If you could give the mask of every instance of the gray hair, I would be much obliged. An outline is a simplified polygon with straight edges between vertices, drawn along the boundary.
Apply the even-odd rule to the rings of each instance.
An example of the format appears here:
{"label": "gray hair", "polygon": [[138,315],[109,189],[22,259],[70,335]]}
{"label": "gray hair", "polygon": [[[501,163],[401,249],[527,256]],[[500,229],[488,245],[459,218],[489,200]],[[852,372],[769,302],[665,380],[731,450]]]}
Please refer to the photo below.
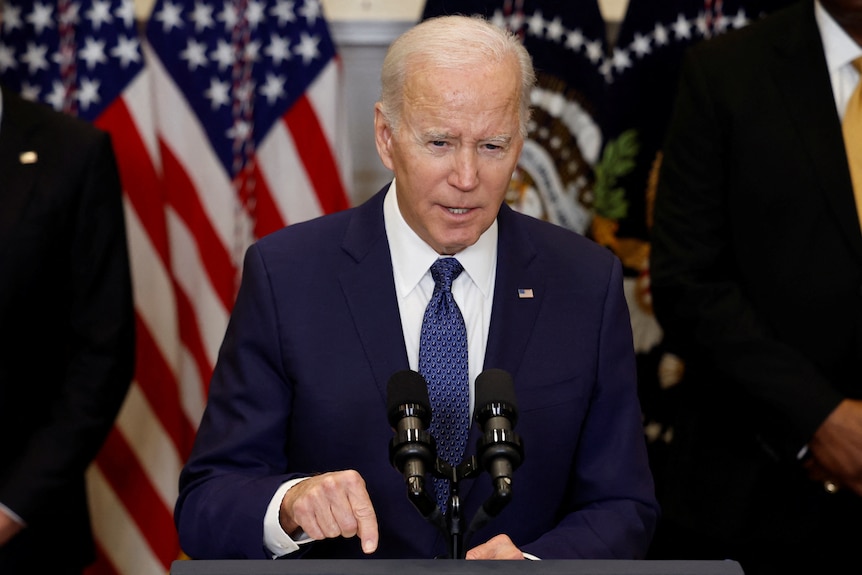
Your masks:
{"label": "gray hair", "polygon": [[531,57],[518,38],[513,34],[494,25],[482,17],[457,15],[432,18],[421,22],[401,35],[390,45],[383,63],[381,75],[381,95],[380,102],[383,114],[393,132],[398,132],[403,104],[403,91],[410,65],[420,61],[442,68],[462,68],[489,63],[499,63],[514,57],[519,65],[521,85],[519,100],[520,131],[523,138],[527,136],[527,126],[530,116],[530,95],[536,79]]}

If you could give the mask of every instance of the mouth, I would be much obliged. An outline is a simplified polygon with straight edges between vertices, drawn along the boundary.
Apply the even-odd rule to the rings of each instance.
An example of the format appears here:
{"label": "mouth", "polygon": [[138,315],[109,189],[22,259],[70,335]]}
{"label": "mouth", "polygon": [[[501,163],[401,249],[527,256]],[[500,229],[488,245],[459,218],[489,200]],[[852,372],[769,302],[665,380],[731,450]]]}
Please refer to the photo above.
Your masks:
{"label": "mouth", "polygon": [[447,208],[447,210],[451,213],[456,215],[460,215],[468,213],[471,210],[468,208]]}

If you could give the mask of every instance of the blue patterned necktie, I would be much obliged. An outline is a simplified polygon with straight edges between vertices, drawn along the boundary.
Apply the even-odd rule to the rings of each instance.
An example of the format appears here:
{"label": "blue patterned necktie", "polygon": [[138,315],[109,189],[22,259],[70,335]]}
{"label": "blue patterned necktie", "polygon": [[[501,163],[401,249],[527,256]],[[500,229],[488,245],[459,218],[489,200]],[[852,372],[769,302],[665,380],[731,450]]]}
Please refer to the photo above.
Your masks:
{"label": "blue patterned necktie", "polygon": [[[451,292],[452,281],[464,270],[456,258],[439,258],[431,267],[431,273],[435,283],[434,291],[425,312],[422,326],[419,353],[419,371],[427,381],[432,411],[432,419],[429,430],[436,443],[438,457],[455,466],[461,461],[466,447],[469,424],[468,350],[465,322]],[[449,483],[447,479],[434,478],[437,502],[441,510],[445,512],[449,494]]]}

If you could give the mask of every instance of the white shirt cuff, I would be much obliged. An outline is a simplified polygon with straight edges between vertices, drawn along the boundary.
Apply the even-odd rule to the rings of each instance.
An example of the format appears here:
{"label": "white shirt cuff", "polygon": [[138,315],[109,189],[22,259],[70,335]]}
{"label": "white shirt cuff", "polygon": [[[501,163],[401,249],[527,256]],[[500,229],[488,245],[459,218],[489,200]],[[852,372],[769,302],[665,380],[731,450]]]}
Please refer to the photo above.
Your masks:
{"label": "white shirt cuff", "polygon": [[264,518],[264,545],[272,554],[273,559],[295,552],[299,549],[299,545],[312,540],[303,532],[295,541],[282,529],[279,519],[280,506],[286,492],[295,485],[309,477],[303,477],[288,481],[282,484],[273,496],[267,508]]}

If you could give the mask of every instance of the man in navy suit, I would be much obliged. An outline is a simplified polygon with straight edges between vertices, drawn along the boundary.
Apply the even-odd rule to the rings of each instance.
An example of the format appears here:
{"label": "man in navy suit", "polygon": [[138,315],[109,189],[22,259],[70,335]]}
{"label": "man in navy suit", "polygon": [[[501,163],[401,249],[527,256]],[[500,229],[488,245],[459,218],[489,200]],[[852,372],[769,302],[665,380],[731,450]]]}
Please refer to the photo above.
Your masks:
{"label": "man in navy suit", "polygon": [[686,362],[685,379],[678,385],[678,417],[660,496],[664,515],[653,548],[656,558],[738,559],[747,574],[860,572],[858,545],[862,537],[862,236],[841,126],[859,76],[852,63],[862,56],[862,3],[858,0],[802,0],[742,29],[696,46],[687,57],[669,131],[656,201],[652,248],[652,288],[656,315]]}
{"label": "man in navy suit", "polygon": [[[513,475],[513,500],[470,539],[465,558],[641,558],[646,552],[658,515],[642,430],[629,318],[623,294],[621,264],[610,252],[565,229],[514,212],[502,203],[526,133],[534,74],[529,56],[516,38],[481,19],[448,17],[423,22],[392,43],[382,69],[382,96],[375,109],[376,144],[384,165],[395,173],[393,182],[360,207],[285,228],[259,241],[247,253],[242,284],[217,363],[193,452],[182,473],[175,517],[183,550],[194,558],[355,557],[428,558],[447,555],[448,538],[410,504],[402,474],[389,462],[388,445],[394,434],[387,417],[387,383],[395,372],[417,368],[420,326],[434,283],[428,268],[440,257],[456,257],[464,269],[451,288],[467,325],[470,382],[486,369],[499,368],[512,375],[519,411],[516,430],[525,445],[525,458]],[[492,493],[491,480],[482,473],[458,484],[463,516],[470,520]],[[482,433],[477,423],[472,424],[467,458]]]}
{"label": "man in navy suit", "polygon": [[111,428],[132,379],[134,356],[134,313],[120,180],[109,135],[84,121],[23,99],[13,92],[0,87],[0,372],[0,573],[12,575],[40,570],[57,574],[78,574],[96,557],[85,490],[85,473]]}

